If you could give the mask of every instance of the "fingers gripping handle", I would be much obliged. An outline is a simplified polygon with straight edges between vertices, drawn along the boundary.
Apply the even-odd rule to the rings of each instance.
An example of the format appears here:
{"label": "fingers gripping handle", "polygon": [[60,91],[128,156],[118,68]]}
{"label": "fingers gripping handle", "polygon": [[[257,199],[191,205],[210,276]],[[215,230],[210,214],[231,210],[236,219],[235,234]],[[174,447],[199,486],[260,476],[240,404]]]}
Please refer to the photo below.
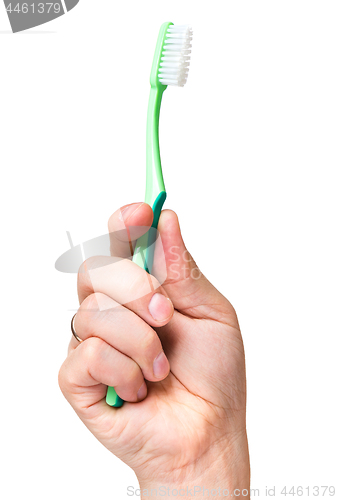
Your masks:
{"label": "fingers gripping handle", "polygon": [[[138,240],[135,250],[133,260],[134,262],[149,273],[151,273],[153,263],[154,251],[156,236],[156,231],[161,211],[166,198],[166,192],[162,191],[157,197],[152,208],[154,215],[153,224],[149,231]],[[118,395],[113,387],[108,387],[106,398],[106,402],[110,407],[120,408],[123,404],[123,400]]]}

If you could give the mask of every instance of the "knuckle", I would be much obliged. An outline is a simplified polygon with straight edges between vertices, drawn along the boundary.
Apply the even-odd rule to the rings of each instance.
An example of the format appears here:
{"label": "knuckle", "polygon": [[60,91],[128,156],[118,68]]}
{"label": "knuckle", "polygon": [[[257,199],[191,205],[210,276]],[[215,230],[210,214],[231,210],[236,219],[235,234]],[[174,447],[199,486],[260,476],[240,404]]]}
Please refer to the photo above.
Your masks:
{"label": "knuckle", "polygon": [[69,356],[64,362],[61,367],[58,374],[58,383],[61,391],[65,397],[72,392],[74,387],[76,387],[77,383],[77,374],[72,368],[71,363],[69,363]]}
{"label": "knuckle", "polygon": [[79,337],[83,333],[85,337],[95,336],[99,331],[101,326],[103,327],[107,320],[108,322],[107,316],[112,312],[110,311],[119,309],[119,304],[106,295],[100,292],[94,292],[86,297],[83,301],[78,311],[76,318],[76,325],[79,325]]}
{"label": "knuckle", "polygon": [[130,284],[129,290],[132,296],[139,293],[144,287],[146,283],[146,280],[144,280],[144,276],[142,272],[139,272],[138,268],[137,267],[137,272],[134,276],[131,283]]}
{"label": "knuckle", "polygon": [[98,303],[96,293],[94,293],[87,296],[83,301],[78,309],[74,323],[75,329],[77,334],[83,339],[90,336],[94,334],[96,321],[95,321],[97,314],[99,311]]}
{"label": "knuckle", "polygon": [[125,386],[128,386],[132,388],[135,384],[140,375],[140,370],[139,366],[135,363],[133,363],[126,375],[126,377],[124,381]]}
{"label": "knuckle", "polygon": [[88,366],[93,364],[102,356],[104,351],[106,347],[106,343],[101,339],[97,337],[90,337],[81,344],[78,349],[82,347],[82,353]]}
{"label": "knuckle", "polygon": [[106,261],[107,257],[105,256],[92,256],[85,260],[80,266],[78,272],[78,279],[84,281],[89,280],[90,283],[90,271],[94,270],[94,269],[102,267],[106,265]]}
{"label": "knuckle", "polygon": [[84,312],[87,316],[87,313],[90,317],[91,315],[99,310],[98,299],[99,299],[98,295],[101,295],[97,292],[96,292],[87,296],[82,303],[78,311],[78,314],[83,314]]}
{"label": "knuckle", "polygon": [[149,328],[145,334],[141,341],[141,348],[145,353],[151,350],[157,344],[158,338],[157,334],[151,329]]}
{"label": "knuckle", "polygon": [[79,268],[78,273],[78,275],[79,279],[86,275],[88,271],[88,260],[84,260],[86,261],[83,261]]}
{"label": "knuckle", "polygon": [[91,257],[83,262],[80,266],[78,272],[77,278],[78,286],[79,289],[90,289],[91,281],[90,277],[89,272],[92,266],[92,262],[93,258]]}
{"label": "knuckle", "polygon": [[131,283],[129,288],[129,292],[130,302],[136,300],[143,299],[152,293],[153,293],[153,290],[157,290],[161,286],[156,278],[155,278],[144,271],[141,272],[137,269],[138,272],[135,275]]}
{"label": "knuckle", "polygon": [[83,274],[87,273],[93,267],[96,260],[96,257],[90,257],[84,261],[81,265],[79,269]]}

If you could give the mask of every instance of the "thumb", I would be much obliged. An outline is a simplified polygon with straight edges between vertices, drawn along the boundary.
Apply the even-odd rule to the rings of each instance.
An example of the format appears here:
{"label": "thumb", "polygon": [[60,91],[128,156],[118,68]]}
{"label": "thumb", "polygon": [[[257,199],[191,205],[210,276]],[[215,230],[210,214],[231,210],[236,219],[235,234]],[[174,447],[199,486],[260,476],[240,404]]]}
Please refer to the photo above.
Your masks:
{"label": "thumb", "polygon": [[171,300],[176,309],[194,318],[207,318],[216,319],[220,321],[225,319],[224,315],[228,318],[228,314],[236,316],[233,308],[229,302],[206,278],[202,273],[186,247],[183,240],[177,215],[172,210],[164,210],[161,214],[159,221],[158,228],[161,244],[156,246],[154,259],[153,274],[158,278]]}

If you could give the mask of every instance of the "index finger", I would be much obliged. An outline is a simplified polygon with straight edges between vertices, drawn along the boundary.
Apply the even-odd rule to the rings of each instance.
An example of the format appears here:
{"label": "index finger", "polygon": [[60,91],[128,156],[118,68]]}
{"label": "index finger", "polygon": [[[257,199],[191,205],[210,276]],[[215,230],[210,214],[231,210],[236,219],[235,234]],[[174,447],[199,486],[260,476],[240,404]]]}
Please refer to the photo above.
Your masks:
{"label": "index finger", "polygon": [[110,218],[108,222],[109,235],[110,239],[110,252],[112,256],[123,258],[132,258],[134,249],[137,239],[148,231],[152,224],[153,220],[153,212],[150,206],[145,203],[133,203],[135,204],[126,205],[115,212]]}

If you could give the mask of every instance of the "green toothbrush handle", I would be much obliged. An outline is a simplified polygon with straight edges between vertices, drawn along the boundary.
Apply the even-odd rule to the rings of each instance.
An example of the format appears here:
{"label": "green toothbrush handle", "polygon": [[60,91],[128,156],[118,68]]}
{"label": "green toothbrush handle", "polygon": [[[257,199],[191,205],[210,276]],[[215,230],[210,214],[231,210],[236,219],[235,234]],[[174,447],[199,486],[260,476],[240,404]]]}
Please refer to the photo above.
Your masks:
{"label": "green toothbrush handle", "polygon": [[123,402],[124,402],[118,395],[113,387],[108,387],[107,393],[106,396],[106,402],[109,406],[117,408],[119,408],[123,406]]}
{"label": "green toothbrush handle", "polygon": [[[166,193],[162,173],[159,144],[159,119],[162,96],[166,86],[160,85],[156,86],[157,76],[151,85],[147,117],[146,168],[146,189],[145,202],[149,204],[152,208],[154,216],[152,226],[147,233],[138,239],[135,249],[133,260],[138,266],[150,273],[152,269],[155,243],[158,223],[161,211],[166,198]],[[123,406],[123,401],[117,394],[113,387],[108,387],[106,398],[106,403],[110,406],[117,408]],[[161,44],[158,49],[159,56],[162,49]]]}
{"label": "green toothbrush handle", "polygon": [[[153,209],[154,217],[152,226],[149,231],[138,240],[135,249],[133,260],[134,262],[149,273],[151,273],[153,263],[154,251],[158,222],[162,208],[166,198],[166,192],[162,191],[158,196],[152,208]],[[118,395],[113,387],[108,387],[106,398],[106,402],[110,407],[120,408],[123,404],[123,400]]]}

